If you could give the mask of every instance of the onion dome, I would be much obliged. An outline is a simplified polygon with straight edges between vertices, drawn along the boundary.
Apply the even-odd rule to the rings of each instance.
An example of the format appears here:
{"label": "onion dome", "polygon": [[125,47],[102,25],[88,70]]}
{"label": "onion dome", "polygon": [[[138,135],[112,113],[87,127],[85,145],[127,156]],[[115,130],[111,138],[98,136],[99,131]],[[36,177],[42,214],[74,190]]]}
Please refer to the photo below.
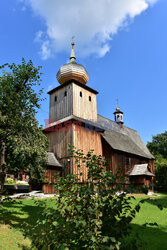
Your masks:
{"label": "onion dome", "polygon": [[118,107],[117,105],[116,110],[114,113],[114,114],[119,113],[123,114],[122,110],[121,112],[119,105]]}
{"label": "onion dome", "polygon": [[60,84],[62,84],[70,80],[75,80],[85,85],[88,81],[89,80],[89,76],[85,68],[81,65],[76,63],[76,59],[74,49],[74,43],[72,43],[72,49],[70,57],[70,61],[69,63],[62,66],[57,73],[57,79]]}

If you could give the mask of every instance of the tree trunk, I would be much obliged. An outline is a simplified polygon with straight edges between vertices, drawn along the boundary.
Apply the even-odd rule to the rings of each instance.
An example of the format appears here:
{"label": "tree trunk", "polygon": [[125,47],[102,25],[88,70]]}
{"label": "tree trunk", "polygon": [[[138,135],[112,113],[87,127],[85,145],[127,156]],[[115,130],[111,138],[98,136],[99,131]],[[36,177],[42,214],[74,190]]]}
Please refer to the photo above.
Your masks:
{"label": "tree trunk", "polygon": [[5,159],[6,150],[6,146],[2,144],[0,151],[0,200],[1,198],[1,197],[4,191],[4,185],[6,174],[7,169],[7,165]]}

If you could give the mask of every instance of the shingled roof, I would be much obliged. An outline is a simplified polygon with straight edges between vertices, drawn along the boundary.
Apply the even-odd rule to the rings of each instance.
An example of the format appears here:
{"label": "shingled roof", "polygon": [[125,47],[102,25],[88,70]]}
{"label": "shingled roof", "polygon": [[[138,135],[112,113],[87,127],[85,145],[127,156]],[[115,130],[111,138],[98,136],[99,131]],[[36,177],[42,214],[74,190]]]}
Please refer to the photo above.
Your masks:
{"label": "shingled roof", "polygon": [[55,156],[54,153],[50,152],[47,152],[48,158],[47,166],[48,165],[49,166],[62,167],[62,166],[58,161]]}
{"label": "shingled roof", "polygon": [[148,164],[137,164],[139,165],[135,165],[133,169],[129,175],[132,176],[141,175],[154,176],[156,175],[152,174],[149,170],[148,172]]}
{"label": "shingled roof", "polygon": [[98,115],[98,120],[101,124],[101,126],[104,124],[105,131],[103,136],[102,136],[107,143],[114,149],[117,150],[136,155],[149,159],[154,159],[154,156],[150,153],[148,149],[140,137],[137,131],[129,128],[125,126],[124,125],[122,130],[121,127],[111,120],[108,119],[100,115]]}

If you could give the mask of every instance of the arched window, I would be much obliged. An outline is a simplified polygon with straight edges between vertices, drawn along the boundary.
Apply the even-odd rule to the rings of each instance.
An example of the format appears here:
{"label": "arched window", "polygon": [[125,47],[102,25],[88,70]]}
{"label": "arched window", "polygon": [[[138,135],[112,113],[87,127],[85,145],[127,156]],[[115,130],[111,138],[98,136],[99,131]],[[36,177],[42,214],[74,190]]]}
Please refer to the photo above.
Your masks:
{"label": "arched window", "polygon": [[57,96],[55,96],[55,102],[57,102]]}
{"label": "arched window", "polygon": [[68,96],[67,95],[67,91],[64,92],[64,97]]}
{"label": "arched window", "polygon": [[89,96],[89,100],[91,103],[91,96]]}
{"label": "arched window", "polygon": [[82,92],[80,90],[80,97],[82,97]]}

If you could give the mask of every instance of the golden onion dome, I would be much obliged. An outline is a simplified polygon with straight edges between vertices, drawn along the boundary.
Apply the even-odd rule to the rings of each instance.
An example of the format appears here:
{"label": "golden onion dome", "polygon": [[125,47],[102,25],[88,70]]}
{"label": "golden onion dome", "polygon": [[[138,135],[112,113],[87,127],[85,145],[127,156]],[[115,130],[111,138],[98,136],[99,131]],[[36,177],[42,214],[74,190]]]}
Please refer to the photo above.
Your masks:
{"label": "golden onion dome", "polygon": [[62,84],[70,80],[75,80],[85,85],[88,81],[89,80],[89,76],[85,68],[81,65],[76,63],[76,59],[74,49],[74,43],[72,43],[72,49],[70,57],[70,61],[69,63],[62,66],[57,73],[57,79],[60,84]]}

